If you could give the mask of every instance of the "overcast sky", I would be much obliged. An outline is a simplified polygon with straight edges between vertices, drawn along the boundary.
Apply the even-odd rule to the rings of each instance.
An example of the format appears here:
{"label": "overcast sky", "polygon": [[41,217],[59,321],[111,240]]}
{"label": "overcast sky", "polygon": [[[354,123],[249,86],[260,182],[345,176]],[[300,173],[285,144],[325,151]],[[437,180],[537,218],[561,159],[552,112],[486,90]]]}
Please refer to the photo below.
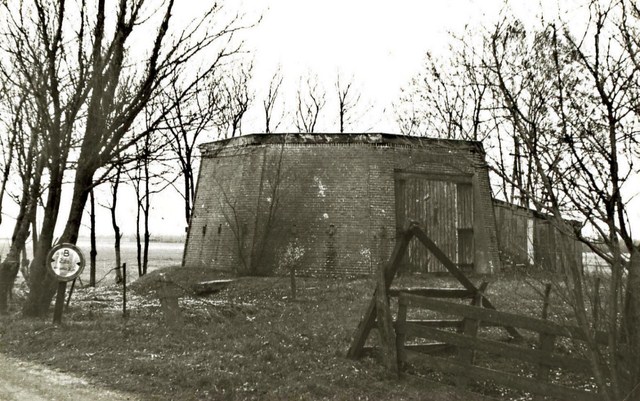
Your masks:
{"label": "overcast sky", "polygon": [[[247,33],[247,48],[253,52],[255,71],[254,86],[257,96],[265,88],[278,65],[282,65],[288,97],[293,104],[295,91],[299,83],[299,77],[315,73],[328,93],[328,105],[319,122],[319,131],[334,131],[338,128],[330,109],[331,91],[338,73],[347,78],[352,76],[354,83],[361,93],[363,101],[374,108],[361,123],[353,126],[352,130],[397,132],[391,104],[398,98],[400,90],[420,69],[427,51],[441,55],[449,46],[449,32],[461,33],[465,26],[483,26],[496,21],[503,7],[503,0],[457,0],[441,1],[407,0],[393,1],[371,0],[331,0],[321,1],[299,0],[271,0],[260,25]],[[510,6],[515,14],[529,19],[539,13],[540,8],[535,1],[516,1]],[[263,127],[258,108],[254,108],[243,124],[245,132],[262,131]],[[555,1],[543,1],[545,10],[554,8]]]}
{"label": "overcast sky", "polygon": [[[389,1],[373,0],[329,0],[321,1],[301,0],[237,1],[226,1],[228,7],[234,7],[246,12],[249,19],[263,15],[260,25],[243,33],[249,58],[254,64],[252,86],[256,95],[256,103],[260,106],[262,93],[268,86],[271,77],[280,65],[284,76],[284,98],[292,108],[300,78],[310,73],[315,75],[327,91],[327,110],[320,117],[318,131],[337,132],[336,118],[330,114],[332,90],[338,72],[345,77],[353,77],[354,83],[362,95],[362,100],[372,107],[362,122],[351,127],[350,131],[397,132],[392,106],[399,96],[400,90],[421,69],[426,51],[442,55],[449,46],[449,32],[461,33],[467,25],[474,27],[488,26],[497,20],[503,7],[503,0],[460,0],[438,1],[410,0]],[[185,226],[181,211],[182,199],[169,191],[160,197],[156,196],[153,201],[151,235],[183,234]],[[542,10],[553,13],[557,8],[556,1],[549,0],[533,1],[510,1],[512,13],[524,20],[533,20]],[[119,203],[121,227],[125,235],[133,235],[134,227],[135,206],[130,194],[122,193],[123,201]],[[255,106],[248,113],[243,124],[243,133],[260,132],[264,130],[260,108]],[[179,1],[180,10],[176,10],[176,18],[185,21],[192,19],[204,2],[193,4]],[[111,236],[111,226],[106,209],[101,208],[98,217],[98,233]],[[0,237],[10,236],[8,220],[0,228]],[[66,220],[66,211],[61,211],[60,220]],[[283,130],[292,130],[291,125],[284,123]],[[571,3],[563,2],[563,7]]]}

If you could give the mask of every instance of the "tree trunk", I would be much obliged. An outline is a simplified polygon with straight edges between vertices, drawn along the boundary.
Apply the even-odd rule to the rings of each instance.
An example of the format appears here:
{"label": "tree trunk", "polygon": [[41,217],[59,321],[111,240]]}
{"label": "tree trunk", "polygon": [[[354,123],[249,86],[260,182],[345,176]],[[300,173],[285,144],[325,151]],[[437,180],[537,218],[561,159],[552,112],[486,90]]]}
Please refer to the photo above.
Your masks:
{"label": "tree trunk", "polygon": [[25,248],[26,241],[29,236],[29,228],[37,209],[37,196],[40,190],[40,183],[43,166],[43,158],[39,158],[33,169],[31,167],[25,172],[26,176],[23,180],[22,198],[20,204],[20,208],[12,236],[10,248],[7,256],[0,266],[0,314],[5,314],[7,311],[8,303],[19,268],[20,264],[20,254]]}
{"label": "tree trunk", "polygon": [[[47,203],[41,235],[31,270],[30,279],[30,293],[22,312],[28,316],[44,316],[48,311],[57,287],[55,278],[49,273],[45,259],[52,245],[53,235],[59,210],[60,202],[62,178],[61,170],[58,174],[52,175],[50,183]],[[59,242],[75,244],[77,241],[79,229],[81,225],[84,210],[92,184],[93,170],[78,167],[74,183],[74,191],[68,220]]]}
{"label": "tree trunk", "polygon": [[143,260],[143,265],[142,267],[143,275],[147,274],[148,268],[148,264],[149,244],[150,240],[149,225],[149,211],[145,209],[145,216],[144,221],[145,219],[144,237]]}
{"label": "tree trunk", "polygon": [[58,216],[59,211],[62,180],[62,171],[54,169],[51,173],[48,189],[47,200],[44,211],[42,227],[36,250],[29,274],[29,295],[23,307],[23,313],[27,316],[43,316],[48,312],[49,306],[56,289],[56,282],[54,278],[48,271],[46,264],[46,256],[52,245],[54,231]]}
{"label": "tree trunk", "polygon": [[[14,233],[8,254],[0,265],[0,314],[6,314],[8,310],[8,301],[11,295],[20,265],[20,254],[24,251],[26,241],[29,236],[29,216],[26,214],[30,213],[31,206],[29,205],[24,212],[19,216]],[[35,213],[35,207],[33,209]]]}
{"label": "tree trunk", "polygon": [[116,173],[115,180],[113,184],[112,195],[112,203],[110,208],[111,220],[112,225],[114,232],[114,245],[116,265],[116,283],[121,283],[123,280],[121,269],[121,256],[120,243],[121,235],[119,226],[117,224],[116,216],[117,196],[119,185],[122,166],[120,164],[115,168],[117,168]]}
{"label": "tree trunk", "polygon": [[114,227],[114,246],[116,266],[116,271],[115,269],[116,277],[116,283],[122,283],[123,279],[121,265],[121,250],[120,243],[122,235],[120,232],[119,228],[116,224]]}
{"label": "tree trunk", "polygon": [[13,288],[14,282],[19,269],[19,256],[15,254],[13,245],[10,251],[0,265],[0,316],[8,313],[8,301]]}
{"label": "tree trunk", "polygon": [[142,268],[143,275],[147,273],[148,265],[148,256],[150,235],[149,230],[150,199],[149,176],[149,161],[146,157],[144,161],[145,183],[145,191],[144,195],[145,201],[145,206],[143,210],[144,214],[144,246]]}
{"label": "tree trunk", "polygon": [[15,140],[16,141],[17,132],[15,129],[9,142],[9,147],[5,151],[8,156],[4,169],[2,176],[2,181],[0,184],[0,225],[2,222],[2,207],[3,203],[4,195],[6,191],[6,185],[8,181],[10,175],[11,167],[13,161]]}
{"label": "tree trunk", "polygon": [[16,277],[19,270],[20,262],[20,252],[24,249],[26,241],[29,235],[30,217],[30,213],[35,213],[34,199],[29,199],[30,189],[23,191],[23,196],[12,239],[8,254],[0,265],[0,314],[6,314],[8,309],[8,300],[11,294]]}
{"label": "tree trunk", "polygon": [[0,313],[6,312],[7,300],[11,293],[20,264],[19,259],[20,253],[25,251],[26,241],[29,236],[29,229],[32,222],[35,218],[37,207],[37,197],[41,187],[41,178],[43,167],[43,159],[41,158],[36,166],[32,182],[28,190],[23,192],[23,199],[20,206],[20,211],[16,223],[9,252],[2,264],[0,264]]}
{"label": "tree trunk", "polygon": [[[38,243],[37,217],[37,213],[33,213],[33,217],[31,222],[32,248],[32,259],[36,258],[35,257],[37,247]],[[37,210],[37,205],[38,199],[34,199],[34,202],[36,202],[36,208]]]}
{"label": "tree trunk", "polygon": [[140,214],[142,206],[141,201],[138,194],[137,204],[136,223],[136,251],[138,274],[140,278],[143,274],[142,267],[142,251],[141,244],[140,221]]}
{"label": "tree trunk", "polygon": [[76,244],[83,217],[85,207],[89,198],[90,193],[93,187],[93,175],[95,171],[92,167],[86,167],[81,168],[79,161],[74,184],[74,191],[68,219],[60,242]]}
{"label": "tree trunk", "polygon": [[190,188],[192,177],[191,179],[192,173],[190,170],[190,165],[189,167],[185,166],[183,173],[184,177],[185,203],[185,217],[186,225],[188,225],[190,220],[191,208],[192,197],[191,192],[191,186]]}
{"label": "tree trunk", "polygon": [[92,288],[96,286],[96,261],[97,251],[96,247],[95,206],[94,189],[93,191],[93,187],[90,192],[90,257],[90,280],[89,284]]}

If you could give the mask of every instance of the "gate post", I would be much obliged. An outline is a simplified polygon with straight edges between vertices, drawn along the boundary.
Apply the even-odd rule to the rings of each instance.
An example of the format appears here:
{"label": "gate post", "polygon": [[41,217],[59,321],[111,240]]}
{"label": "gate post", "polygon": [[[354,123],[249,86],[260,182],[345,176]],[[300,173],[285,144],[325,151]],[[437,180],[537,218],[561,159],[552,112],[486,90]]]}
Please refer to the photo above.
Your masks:
{"label": "gate post", "polygon": [[385,268],[380,268],[378,275],[378,280],[376,292],[376,316],[378,331],[384,364],[391,371],[396,374],[398,373],[398,359],[396,351],[396,338],[390,308],[385,277]]}
{"label": "gate post", "polygon": [[[463,334],[475,338],[477,335],[479,324],[478,320],[465,317],[463,320]],[[462,364],[466,364],[470,366],[474,364],[475,352],[473,349],[465,348],[458,348],[458,358]],[[481,307],[482,299],[483,295],[481,291],[476,291],[473,302],[473,306]],[[468,378],[463,376],[456,376],[456,385],[460,387],[466,387],[468,383]]]}
{"label": "gate post", "polygon": [[396,333],[396,349],[398,370],[400,371],[404,370],[406,362],[406,353],[405,349],[406,333],[406,328],[407,306],[406,302],[401,293],[398,299],[398,312],[397,316],[395,329]]}

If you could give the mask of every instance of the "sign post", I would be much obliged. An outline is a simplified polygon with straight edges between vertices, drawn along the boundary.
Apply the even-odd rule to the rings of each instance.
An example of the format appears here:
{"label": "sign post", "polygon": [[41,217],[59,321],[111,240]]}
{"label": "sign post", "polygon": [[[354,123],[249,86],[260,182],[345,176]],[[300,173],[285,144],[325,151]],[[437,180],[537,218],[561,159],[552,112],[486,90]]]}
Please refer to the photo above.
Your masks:
{"label": "sign post", "polygon": [[55,276],[58,281],[58,286],[55,306],[54,309],[53,324],[61,323],[64,306],[64,301],[67,282],[76,279],[82,272],[85,265],[85,258],[79,248],[72,244],[64,243],[55,246],[50,250],[47,256],[47,265],[51,273]]}

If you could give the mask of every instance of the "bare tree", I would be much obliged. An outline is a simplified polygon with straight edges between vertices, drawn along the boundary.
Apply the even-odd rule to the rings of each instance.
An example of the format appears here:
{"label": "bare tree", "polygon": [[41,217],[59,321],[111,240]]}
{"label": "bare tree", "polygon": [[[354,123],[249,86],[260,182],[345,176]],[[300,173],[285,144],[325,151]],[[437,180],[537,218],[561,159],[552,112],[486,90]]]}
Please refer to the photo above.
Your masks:
{"label": "bare tree", "polygon": [[213,92],[216,108],[216,119],[215,123],[218,129],[218,137],[223,138],[235,137],[242,134],[242,119],[254,97],[253,93],[249,89],[248,83],[252,75],[253,64],[247,66],[241,65],[228,73],[225,78],[219,80],[216,85],[212,85],[210,88]]}
{"label": "bare tree", "polygon": [[96,232],[95,203],[94,188],[92,188],[90,192],[90,206],[89,210],[90,216],[90,254],[89,252],[90,260],[89,266],[90,268],[90,275],[89,286],[94,287],[96,286],[96,263],[97,255]]}
{"label": "bare tree", "polygon": [[[633,105],[636,95],[639,70],[616,44],[620,42],[617,26],[621,17],[619,3],[601,5],[593,2],[590,7],[591,21],[586,25],[583,37],[577,40],[566,26],[543,25],[528,41],[528,57],[513,61],[514,52],[508,44],[521,48],[527,33],[515,24],[499,25],[491,37],[487,66],[492,72],[496,92],[506,113],[505,120],[513,126],[515,135],[529,163],[525,180],[510,182],[537,208],[553,216],[550,220],[562,231],[578,238],[609,263],[611,270],[611,280],[602,321],[609,338],[609,352],[603,367],[593,331],[594,324],[587,313],[588,295],[585,277],[571,258],[565,261],[566,287],[571,291],[568,298],[579,324],[590,335],[589,350],[594,375],[604,398],[617,399],[635,397],[630,394],[640,381],[640,342],[638,321],[640,309],[638,248],[633,243],[627,209],[629,181],[632,172],[633,156],[638,146],[632,139],[638,122],[633,113]],[[584,236],[580,228],[567,224],[563,216],[578,216],[585,226],[598,234],[596,239]],[[628,258],[620,250],[621,242],[628,253]],[[625,358],[620,358],[618,351],[625,348]],[[612,385],[610,394],[606,390],[609,379]]]}
{"label": "bare tree", "polygon": [[400,100],[401,106],[395,105],[396,123],[401,134],[409,136],[420,136],[420,126],[423,120],[421,112],[412,101],[410,101],[412,95],[409,95],[409,90],[402,88],[401,91],[402,94]]}
{"label": "bare tree", "polygon": [[[586,354],[603,399],[636,399],[640,374],[640,260],[637,246],[633,242],[628,203],[633,194],[631,181],[638,172],[635,163],[639,149],[635,138],[640,121],[637,111],[640,70],[634,61],[637,14],[625,12],[626,2],[591,2],[589,6],[589,18],[579,36],[566,25],[541,19],[533,29],[527,28],[515,18],[507,17],[483,35],[483,45],[474,50],[481,60],[477,65],[486,88],[479,107],[492,118],[473,121],[473,113],[463,113],[463,103],[451,102],[451,116],[461,116],[461,126],[487,121],[487,142],[498,144],[500,150],[497,155],[488,150],[493,172],[510,187],[513,198],[519,197],[522,205],[539,210],[555,228],[564,234],[558,246],[563,249],[559,262],[565,283],[559,288],[576,321],[589,339]],[[611,272],[607,298],[596,322],[588,311],[597,304],[589,301],[589,282],[570,250],[566,238],[577,238],[609,264]],[[604,330],[608,337],[608,352],[597,346],[595,330]],[[456,91],[443,84],[441,102],[457,98]],[[511,164],[505,163],[503,147],[510,150]],[[462,80],[446,80],[455,84],[470,82],[468,77]],[[578,220],[580,224],[568,223],[567,218]],[[457,58],[453,57],[454,69],[458,68]],[[444,123],[440,129],[447,133]]]}
{"label": "bare tree", "polygon": [[[185,29],[175,30],[172,16],[174,1],[170,0],[154,10],[147,10],[143,1],[119,1],[109,5],[115,12],[109,10],[105,1],[98,1],[94,12],[83,2],[79,4],[62,1],[50,4],[39,0],[3,4],[5,33],[4,40],[16,67],[15,82],[25,94],[36,99],[37,113],[43,119],[45,151],[49,157],[49,182],[42,229],[31,275],[29,296],[23,312],[30,315],[42,315],[47,311],[53,292],[43,259],[51,245],[58,215],[61,186],[71,144],[77,145],[73,191],[70,212],[60,241],[75,243],[90,190],[94,185],[94,175],[146,134],[145,128],[139,130],[140,113],[177,71],[186,71],[188,64],[204,51],[217,47],[213,61],[204,66],[201,73],[191,75],[190,85],[194,85],[217,64],[217,60],[237,52],[238,47],[228,44],[233,33],[244,28],[238,15],[219,25],[215,24],[221,8],[215,5]],[[136,41],[135,46],[146,50],[131,52],[133,37],[149,39]],[[137,36],[142,29],[152,29],[156,34]],[[147,18],[148,11],[153,11],[158,18]],[[162,120],[162,115],[156,115],[156,125]],[[76,12],[81,18],[68,18]],[[107,18],[111,14],[116,18]]]}
{"label": "bare tree", "polygon": [[[148,263],[148,253],[150,237],[149,225],[150,207],[150,196],[151,194],[149,180],[150,176],[149,171],[149,166],[152,160],[151,151],[147,138],[142,145],[136,144],[136,150],[139,155],[136,160],[135,174],[128,177],[134,187],[136,198],[136,256],[138,272],[138,276],[141,277],[147,273]],[[141,216],[143,227],[143,237],[141,234]]]}
{"label": "bare tree", "polygon": [[[411,106],[404,125],[418,131],[435,122],[434,131],[474,139],[485,139],[489,163],[494,174],[500,178],[503,197],[537,210],[563,235],[558,245],[563,251],[558,261],[565,281],[558,289],[589,340],[586,354],[603,399],[631,399],[637,397],[640,378],[640,252],[633,240],[632,221],[629,217],[629,201],[637,192],[631,178],[638,175],[637,161],[640,151],[636,137],[640,119],[640,68],[637,37],[640,30],[640,10],[629,1],[594,2],[587,2],[589,15],[586,21],[572,21],[571,27],[559,18],[541,19],[531,29],[508,15],[493,28],[483,33],[481,46],[462,46],[441,62],[430,61],[419,82],[405,101],[420,99],[430,105],[431,114],[422,114]],[[574,257],[566,238],[576,238],[609,264],[611,273],[606,299],[601,305],[590,299],[589,280]],[[596,330],[605,331],[608,337],[608,352],[598,347]],[[468,109],[464,99],[472,99],[472,107]],[[575,30],[577,22],[582,22],[582,31]],[[475,134],[465,127],[479,127]],[[441,68],[450,62],[451,68]],[[570,223],[568,218],[581,224]]]}
{"label": "bare tree", "polygon": [[17,130],[7,130],[8,136],[0,136],[0,147],[2,151],[3,162],[2,167],[0,187],[0,224],[2,224],[3,217],[2,206],[10,176],[14,157],[14,150],[17,134]]}
{"label": "bare tree", "polygon": [[[263,108],[265,116],[265,133],[270,133],[278,128],[280,122],[273,125],[274,111],[276,105],[280,94],[280,89],[283,81],[283,77],[279,66],[270,81],[268,91],[263,103]],[[284,117],[284,110],[280,116],[280,120]]]}
{"label": "bare tree", "polygon": [[363,112],[357,115],[357,107],[359,106],[361,99],[361,94],[354,86],[354,82],[353,75],[349,80],[345,81],[338,72],[336,79],[335,87],[338,97],[338,112],[339,132],[344,134],[346,126],[353,124],[355,120],[362,118]]}
{"label": "bare tree", "polygon": [[120,228],[117,222],[116,212],[117,208],[118,192],[120,185],[123,166],[121,162],[116,162],[115,169],[115,173],[111,181],[111,202],[108,207],[110,214],[112,227],[114,232],[114,240],[115,266],[116,277],[115,280],[118,284],[122,282],[121,259],[121,246],[120,246],[122,235]]}
{"label": "bare tree", "polygon": [[[188,93],[184,91],[179,77],[175,77],[165,90],[164,94],[169,100],[160,104],[177,104],[165,114],[163,123],[160,129],[167,139],[167,145],[177,160],[179,174],[184,182],[182,188],[176,188],[184,200],[185,225],[189,223],[193,203],[195,195],[195,178],[194,174],[196,167],[195,149],[201,138],[202,134],[215,127],[216,115],[220,100],[217,96],[215,89],[219,83],[219,78],[210,76],[196,84]],[[178,101],[180,96],[184,96],[182,100]]]}
{"label": "bare tree", "polygon": [[[19,210],[11,239],[11,243],[7,255],[0,265],[0,314],[7,313],[7,301],[11,294],[14,282],[20,266],[20,254],[24,253],[25,245],[30,233],[30,227],[35,218],[37,207],[37,202],[41,189],[41,180],[46,157],[41,150],[38,127],[34,125],[29,125],[28,118],[27,103],[22,103],[13,115],[14,120],[10,129],[11,134],[15,139],[15,143],[12,149],[16,163],[17,170],[20,178],[21,192],[16,201],[19,206]],[[29,129],[29,133],[24,131]]]}
{"label": "bare tree", "polygon": [[299,132],[310,133],[315,132],[319,114],[326,104],[326,94],[319,84],[317,76],[308,75],[304,82],[301,80],[297,95],[297,105],[295,121],[295,126]]}
{"label": "bare tree", "polygon": [[[474,47],[467,38],[483,34],[469,28],[462,37],[452,37],[453,44],[449,48],[450,54],[441,59],[427,53],[423,68],[402,91],[400,99],[395,105],[396,118],[401,132],[407,135],[440,137],[445,138],[483,141],[487,154],[499,171],[511,171],[510,180],[500,179],[494,183],[494,191],[496,195],[512,203],[528,206],[526,197],[509,182],[516,181],[523,185],[531,174],[526,174],[526,156],[522,154],[518,137],[511,134],[512,128],[505,126],[503,109],[495,106],[493,83],[489,81],[490,70],[482,58],[488,45]],[[530,56],[522,53],[527,44],[521,42],[519,47],[513,46],[509,50],[518,56],[512,57],[517,60],[526,60]]]}
{"label": "bare tree", "polygon": [[248,86],[248,82],[251,76],[251,66],[247,67],[231,63],[221,72],[213,71],[201,81],[186,91],[180,78],[176,76],[165,90],[163,96],[166,100],[157,105],[162,108],[174,104],[164,113],[164,122],[158,129],[167,137],[167,144],[178,165],[178,174],[182,180],[181,189],[170,183],[184,199],[185,224],[188,224],[195,195],[196,146],[200,143],[203,134],[213,129],[217,131],[219,137],[233,137],[241,133],[241,122],[252,99]]}
{"label": "bare tree", "polygon": [[400,100],[396,105],[396,117],[401,127],[406,127],[412,131],[404,133],[411,135],[427,135],[455,139],[483,140],[486,136],[487,124],[490,120],[487,110],[483,108],[486,103],[488,93],[485,73],[481,67],[479,57],[475,49],[468,46],[463,38],[454,41],[455,45],[450,46],[450,60],[440,60],[427,52],[423,68],[404,90]]}
{"label": "bare tree", "polygon": [[[136,152],[133,159],[136,167],[127,172],[130,182],[133,186],[136,197],[136,240],[138,275],[143,277],[148,271],[150,236],[151,195],[161,192],[174,183],[166,178],[169,169],[163,156],[167,149],[167,143],[159,132],[155,131],[145,136],[143,140],[135,144]],[[151,118],[151,113],[147,112],[147,116]]]}
{"label": "bare tree", "polygon": [[[14,153],[13,151],[15,140],[16,131],[14,130],[7,129],[0,132],[0,148],[2,152],[2,156],[0,173],[1,177],[0,188],[0,225],[2,224],[3,216],[2,209],[5,192],[12,166]],[[7,85],[5,83],[5,78],[8,73],[8,69],[0,60],[0,105],[9,104],[9,97]]]}

